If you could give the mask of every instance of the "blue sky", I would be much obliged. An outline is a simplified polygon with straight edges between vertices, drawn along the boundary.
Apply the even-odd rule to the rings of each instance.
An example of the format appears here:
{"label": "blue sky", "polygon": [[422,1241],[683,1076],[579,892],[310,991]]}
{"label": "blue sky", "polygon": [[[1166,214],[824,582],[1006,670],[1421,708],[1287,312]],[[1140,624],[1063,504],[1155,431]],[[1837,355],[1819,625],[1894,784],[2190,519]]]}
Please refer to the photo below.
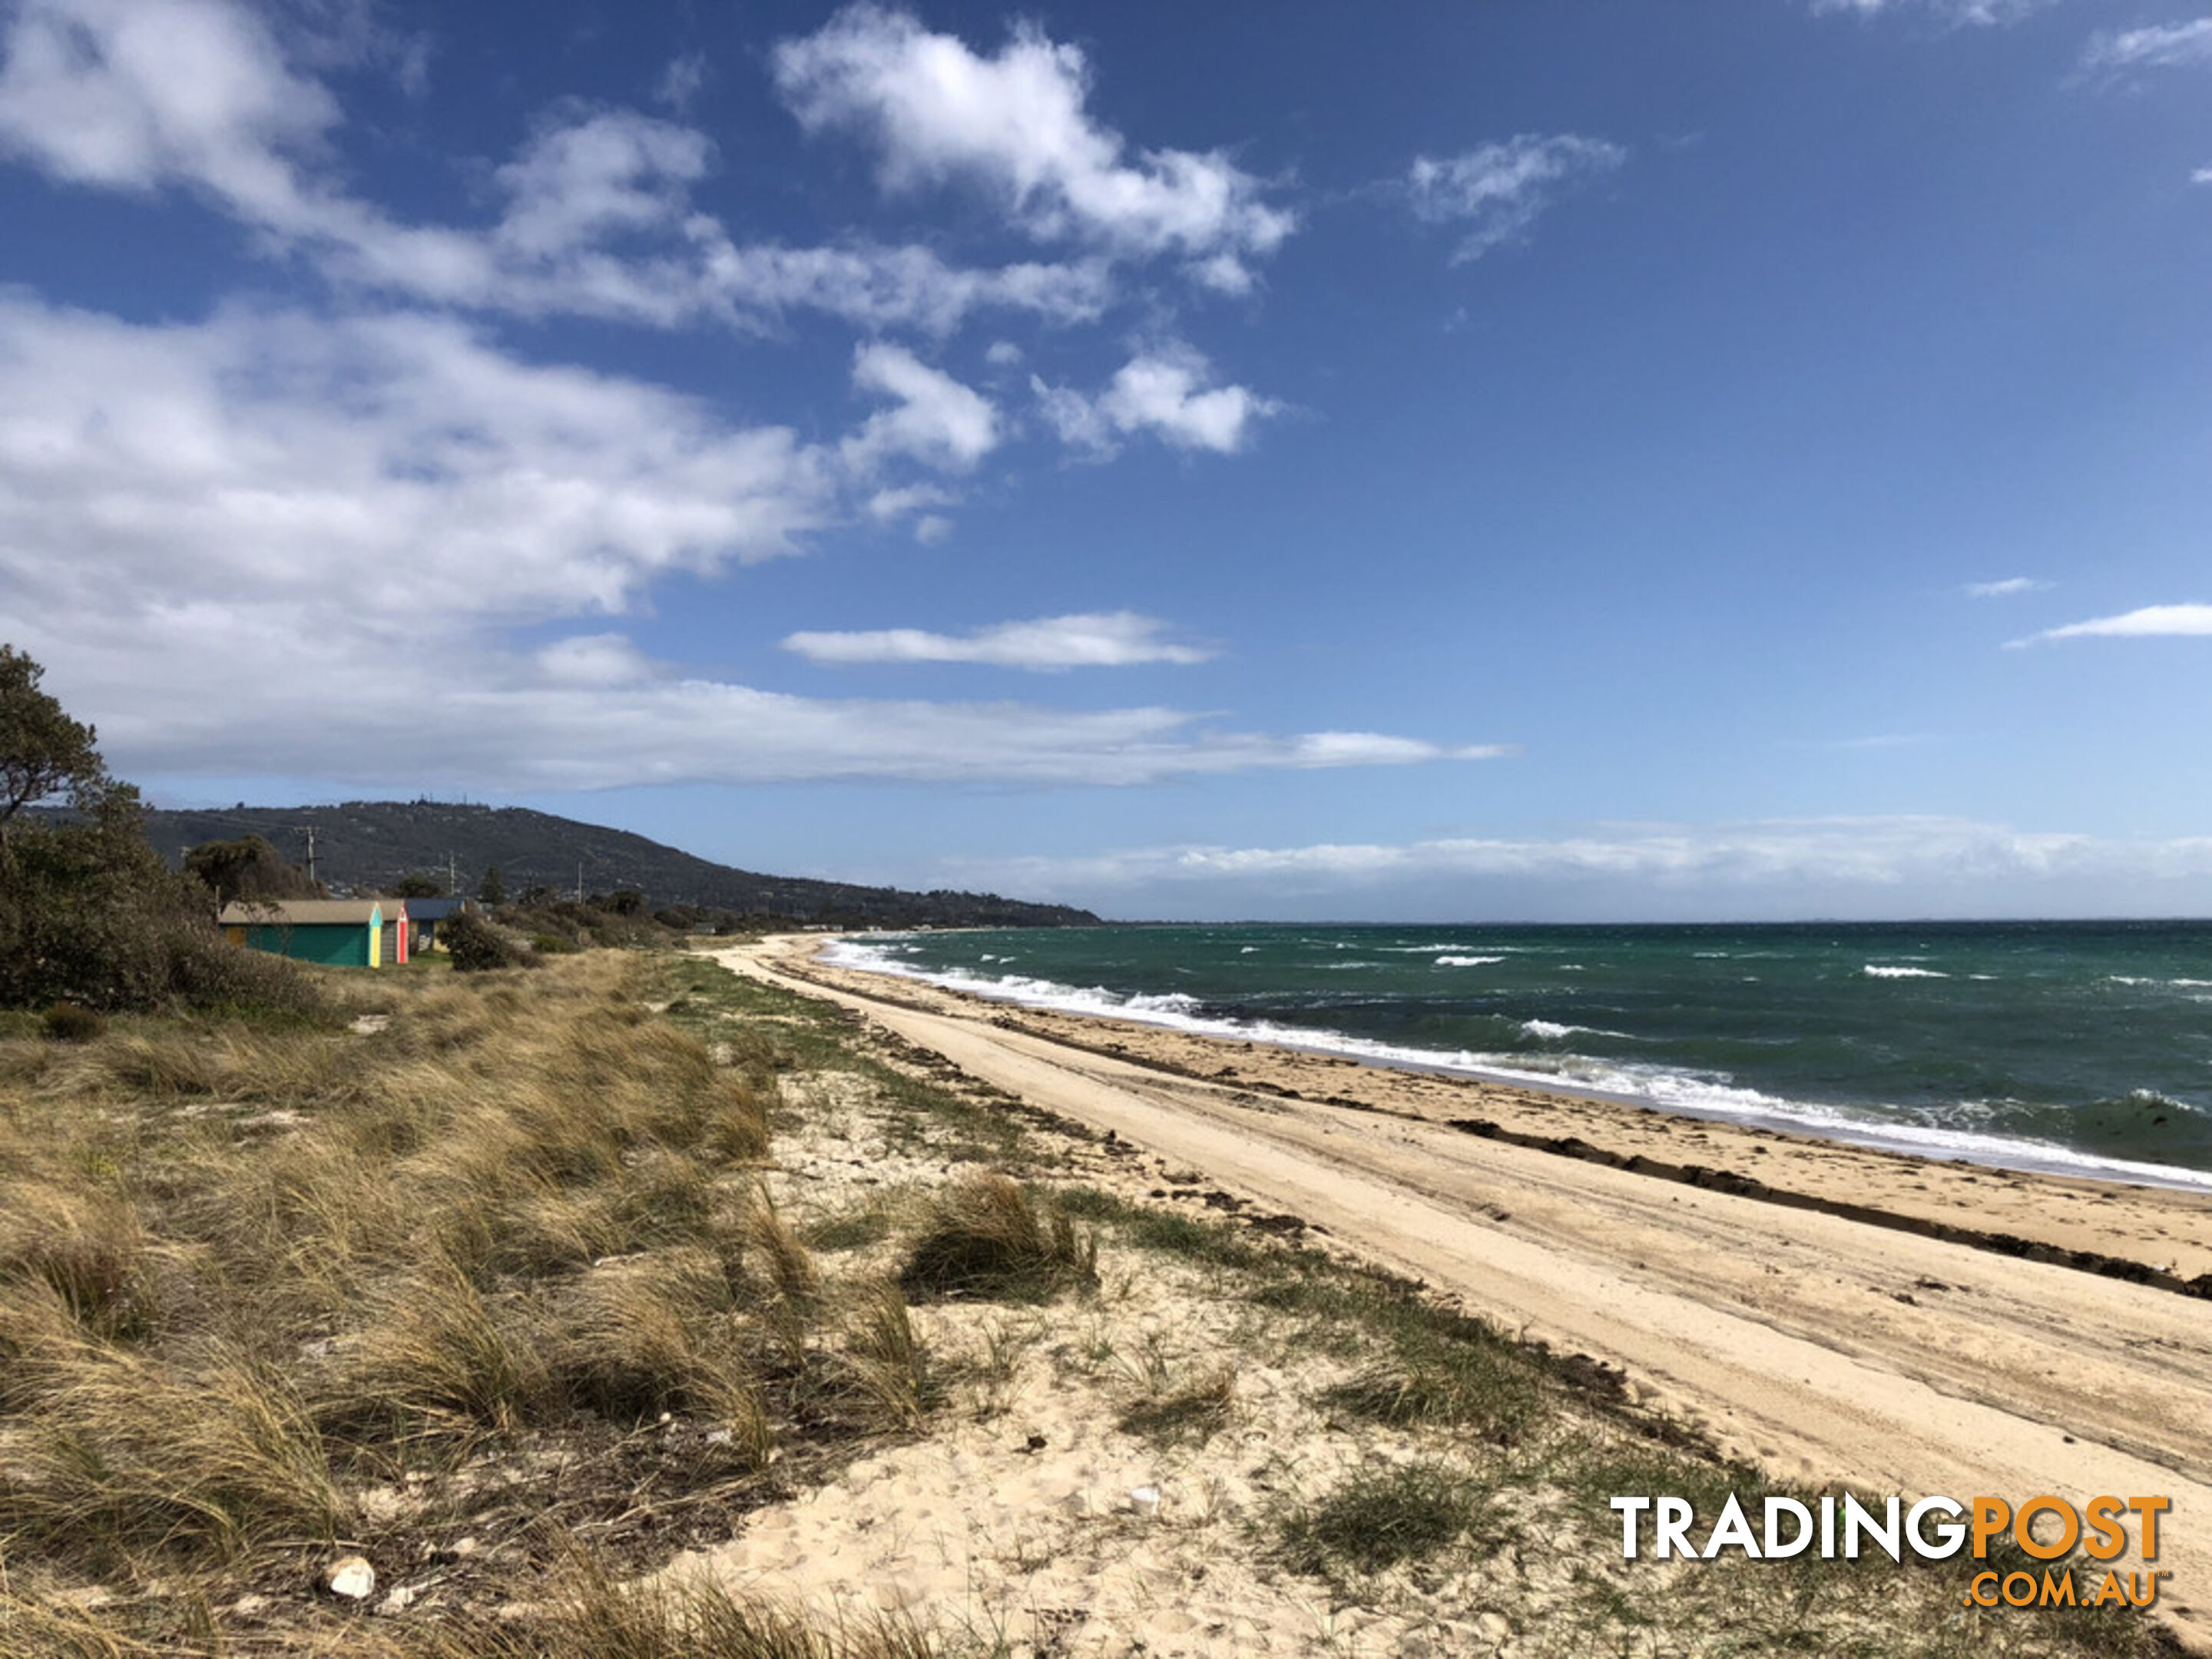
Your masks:
{"label": "blue sky", "polygon": [[1718,0],[1666,3],[1034,7],[18,0],[0,5],[0,635],[29,650],[120,771],[170,805],[426,795],[525,804],[629,828],[747,867],[1062,899],[1121,916],[1549,919],[2212,913],[2212,15],[2112,0]]}

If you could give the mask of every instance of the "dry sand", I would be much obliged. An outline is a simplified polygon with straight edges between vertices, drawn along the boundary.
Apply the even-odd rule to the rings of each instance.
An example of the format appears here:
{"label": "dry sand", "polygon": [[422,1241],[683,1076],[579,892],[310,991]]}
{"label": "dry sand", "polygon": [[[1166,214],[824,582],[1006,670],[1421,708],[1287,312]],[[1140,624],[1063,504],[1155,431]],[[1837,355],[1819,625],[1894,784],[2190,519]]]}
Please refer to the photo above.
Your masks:
{"label": "dry sand", "polygon": [[[1195,1170],[1236,1198],[1298,1217],[1340,1246],[1427,1283],[1526,1335],[1626,1367],[1634,1393],[1702,1430],[1722,1449],[1792,1480],[1915,1495],[2169,1495],[2160,1616],[2193,1647],[2212,1651],[2212,1304],[2180,1286],[2212,1269],[2212,1200],[2189,1194],[1939,1164],[1571,1098],[1115,1023],[1033,1012],[810,962],[813,938],[720,953],[732,969],[841,1001],[989,1084]],[[867,1487],[880,1522],[982,1509],[991,1448],[975,1445],[965,1465],[921,1464]],[[1115,1468],[1060,1494],[1018,1494],[1008,1517],[1127,1498],[1142,1470]],[[817,1538],[794,1516],[786,1555],[845,1548],[854,1534],[823,1513]],[[1116,1595],[1157,1598],[1151,1614],[1180,1624],[1188,1597],[1139,1576]]]}

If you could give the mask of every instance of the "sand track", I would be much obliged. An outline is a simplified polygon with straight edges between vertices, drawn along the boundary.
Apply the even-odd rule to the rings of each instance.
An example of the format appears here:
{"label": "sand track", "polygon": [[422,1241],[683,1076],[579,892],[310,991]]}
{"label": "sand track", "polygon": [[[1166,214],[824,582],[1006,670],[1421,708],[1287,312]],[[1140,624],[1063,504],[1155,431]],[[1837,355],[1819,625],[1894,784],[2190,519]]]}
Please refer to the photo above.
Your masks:
{"label": "sand track", "polygon": [[1639,1395],[1703,1429],[1722,1449],[1791,1479],[1913,1495],[2162,1494],[2173,1500],[2156,1566],[2169,1572],[2160,1611],[2191,1646],[2212,1652],[2212,1304],[2166,1291],[1584,1163],[1422,1122],[1170,1074],[992,1024],[992,1008],[944,997],[935,1011],[865,994],[796,975],[768,949],[721,953],[732,968],[863,1011],[889,1030],[1027,1101],[1193,1167],[1238,1196],[1324,1228],[1340,1245],[1422,1280],[1526,1335],[1623,1366]]}

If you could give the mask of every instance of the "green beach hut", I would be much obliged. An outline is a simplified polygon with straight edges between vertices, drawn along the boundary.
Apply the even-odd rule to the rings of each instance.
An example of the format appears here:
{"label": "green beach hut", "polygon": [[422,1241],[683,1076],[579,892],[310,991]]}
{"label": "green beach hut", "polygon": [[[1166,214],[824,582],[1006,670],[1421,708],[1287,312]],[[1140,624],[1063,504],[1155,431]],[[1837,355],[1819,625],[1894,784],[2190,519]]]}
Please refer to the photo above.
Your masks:
{"label": "green beach hut", "polygon": [[331,965],[377,967],[393,961],[405,961],[404,939],[405,919],[404,904],[393,901],[395,915],[387,919],[382,902],[374,900],[294,900],[238,902],[223,907],[217,921],[233,944],[300,960]]}

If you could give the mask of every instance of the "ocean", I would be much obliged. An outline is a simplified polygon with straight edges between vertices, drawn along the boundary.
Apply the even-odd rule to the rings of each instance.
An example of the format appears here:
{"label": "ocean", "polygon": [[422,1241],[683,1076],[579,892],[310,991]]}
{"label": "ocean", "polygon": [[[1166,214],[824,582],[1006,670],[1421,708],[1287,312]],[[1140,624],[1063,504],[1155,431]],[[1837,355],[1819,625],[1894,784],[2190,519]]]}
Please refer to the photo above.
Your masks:
{"label": "ocean", "polygon": [[2212,1191],[2212,921],[1648,926],[1177,926],[928,933],[854,936],[832,945],[830,960],[1024,1004],[1629,1100],[1671,1111],[1990,1164]]}

